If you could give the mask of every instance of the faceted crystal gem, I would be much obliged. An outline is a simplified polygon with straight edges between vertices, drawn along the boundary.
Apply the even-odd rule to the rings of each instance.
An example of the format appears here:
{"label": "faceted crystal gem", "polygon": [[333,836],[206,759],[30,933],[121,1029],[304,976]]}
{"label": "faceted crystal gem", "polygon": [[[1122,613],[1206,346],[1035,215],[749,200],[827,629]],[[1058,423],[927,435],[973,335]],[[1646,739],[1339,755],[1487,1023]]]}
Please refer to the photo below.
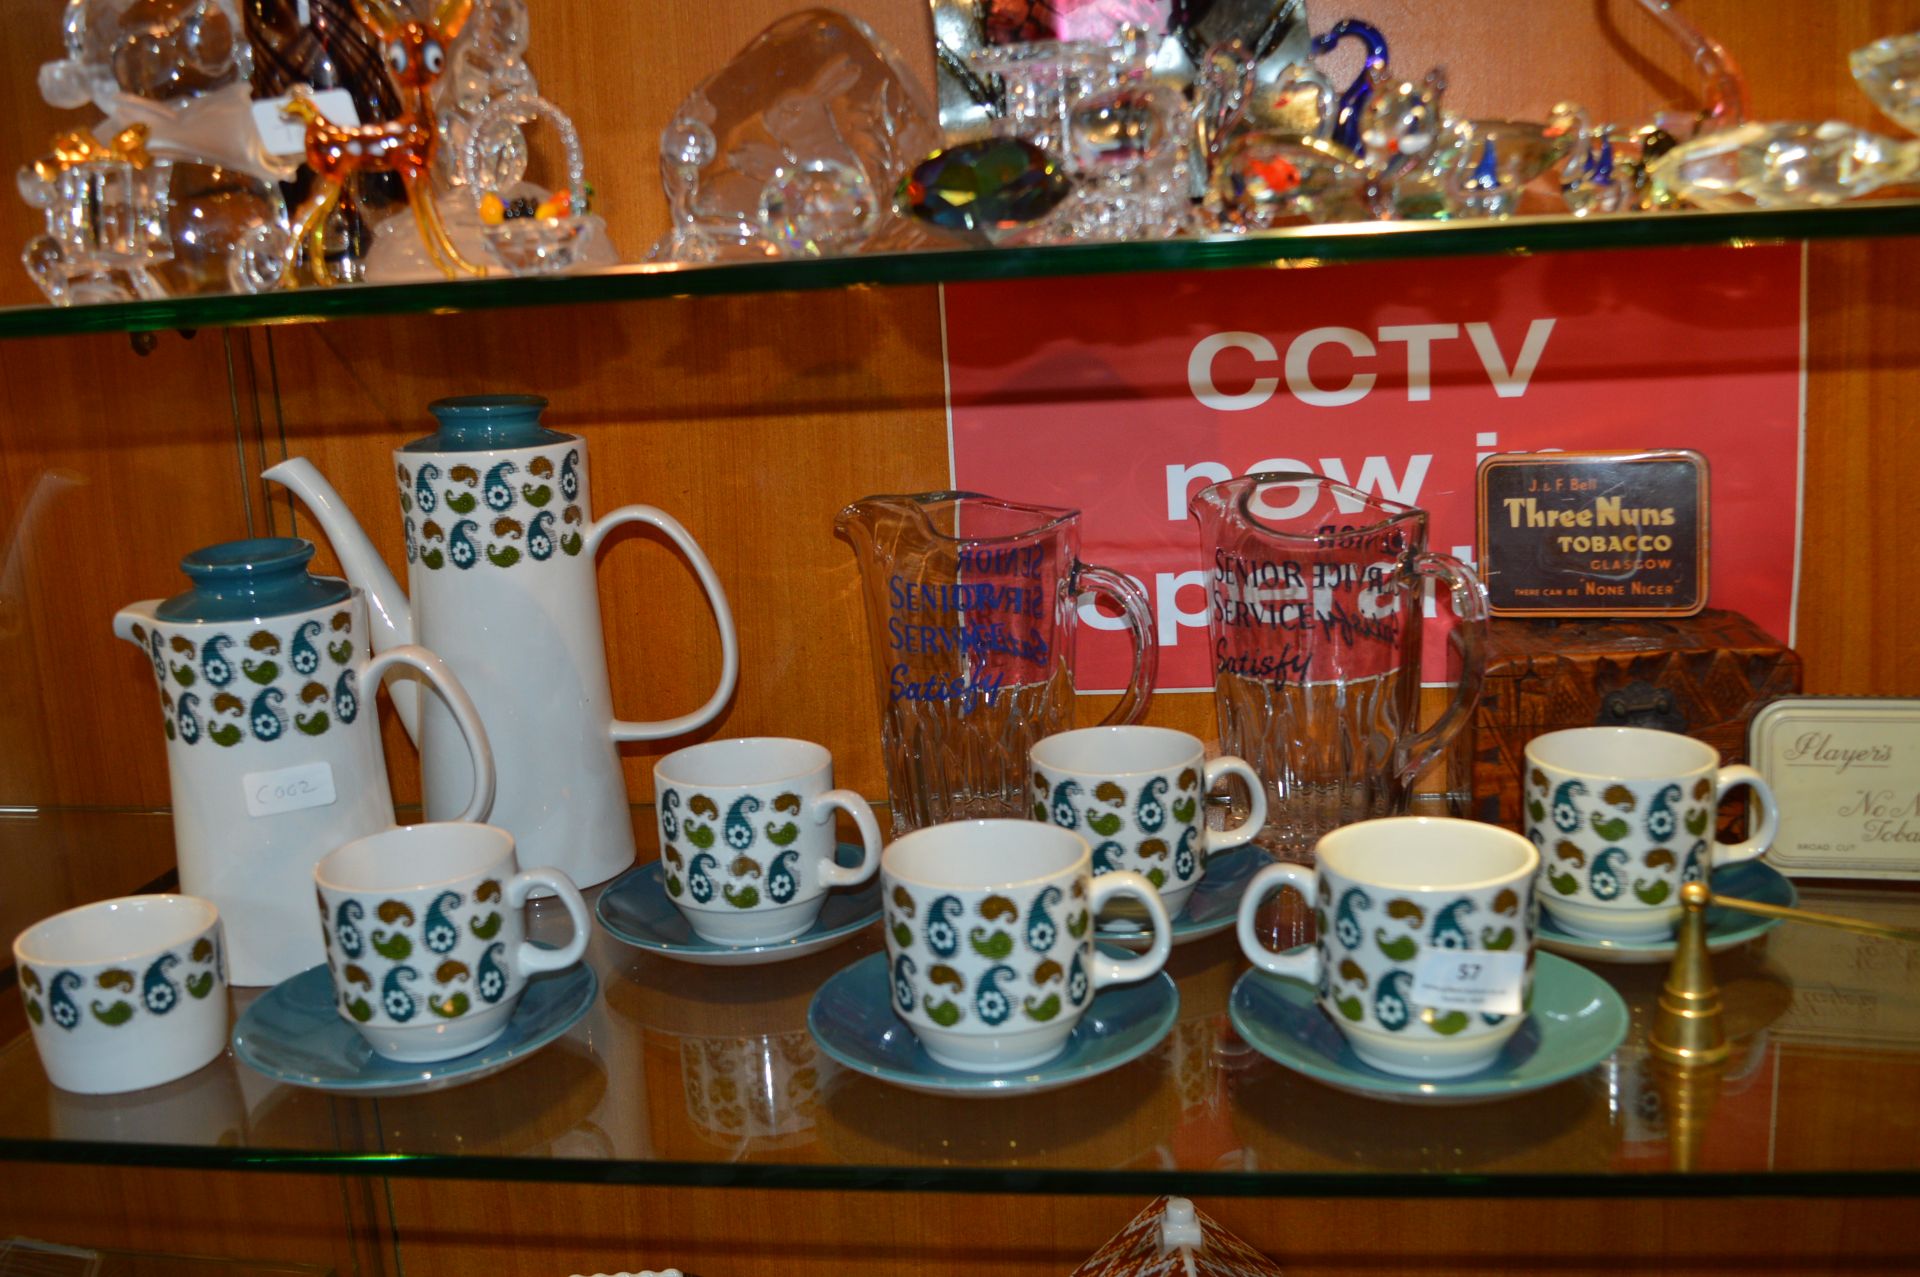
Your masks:
{"label": "faceted crystal gem", "polygon": [[829,160],[815,160],[777,170],[760,196],[759,215],[763,235],[790,252],[824,254],[855,249],[869,236],[881,207],[863,170]]}
{"label": "faceted crystal gem", "polygon": [[1920,35],[1909,34],[1885,38],[1850,54],[1851,71],[1859,87],[1870,96],[1880,109],[1910,132],[1920,133]]}
{"label": "faceted crystal gem", "polygon": [[958,145],[935,153],[912,170],[900,189],[901,204],[916,218],[944,229],[981,232],[1011,229],[1038,221],[1052,211],[1072,191],[1070,182],[1047,153],[1031,143],[1018,138],[993,138]]}

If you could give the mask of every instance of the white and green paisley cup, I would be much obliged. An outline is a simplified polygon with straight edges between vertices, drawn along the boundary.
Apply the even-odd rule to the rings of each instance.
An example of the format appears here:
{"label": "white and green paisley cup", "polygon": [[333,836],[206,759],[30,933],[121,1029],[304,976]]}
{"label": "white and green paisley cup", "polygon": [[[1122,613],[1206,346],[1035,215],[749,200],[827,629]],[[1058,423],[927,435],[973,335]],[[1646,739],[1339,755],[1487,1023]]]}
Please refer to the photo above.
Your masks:
{"label": "white and green paisley cup", "polygon": [[59,1089],[86,1094],[112,1094],[156,1086],[191,1074],[222,1054],[228,1032],[228,1000],[223,938],[218,910],[208,901],[184,895],[144,895],[101,901],[53,915],[22,932],[12,944],[18,980],[35,1044],[50,1080]]}
{"label": "white and green paisley cup", "polygon": [[[990,819],[938,824],[906,834],[888,846],[880,862],[894,1008],[935,1062],[967,1072],[1000,1073],[1032,1068],[1059,1054],[1100,987],[1148,979],[1162,969],[1171,948],[1168,914],[1152,884],[1139,874],[1119,870],[1094,878],[1089,843],[1077,833],[1025,820]],[[1092,919],[1109,899],[1124,895],[1137,899],[1151,923],[1153,939],[1145,954],[1128,960],[1111,959],[1094,948]]]}
{"label": "white and green paisley cup", "polygon": [[[1769,849],[1777,831],[1778,805],[1761,775],[1745,765],[1721,767],[1718,752],[1709,744],[1675,733],[1630,727],[1587,727],[1552,732],[1533,738],[1525,749],[1525,828],[1541,855],[1540,898],[1551,917],[1568,931],[1603,939],[1643,941],[1671,938],[1681,912],[1679,889],[1686,882],[1707,880],[1714,868],[1758,857]],[[1717,804],[1731,789],[1749,786],[1758,813],[1754,836],[1736,844],[1719,844],[1714,833]]]}
{"label": "white and green paisley cup", "polygon": [[[670,753],[654,767],[665,889],[698,936],[716,945],[743,946],[775,943],[800,935],[813,926],[830,888],[856,886],[870,879],[878,867],[883,839],[869,803],[854,791],[834,788],[831,752],[809,741],[781,738],[743,738],[708,742]],[[835,810],[852,817],[864,846],[861,862],[851,869],[836,862]]]}
{"label": "white and green paisley cup", "polygon": [[[568,968],[581,960],[591,933],[588,909],[571,880],[557,869],[518,871],[514,839],[504,828],[469,822],[436,822],[395,828],[355,840],[329,854],[314,870],[325,946],[339,1012],[380,1056],[408,1063],[443,1061],[481,1049],[503,1034],[530,975]],[[524,904],[537,888],[556,896],[571,920],[572,936],[560,949],[543,948],[525,940]]]}
{"label": "white and green paisley cup", "polygon": [[[1420,957],[1433,950],[1519,952],[1526,955],[1523,1009],[1531,987],[1535,919],[1533,889],[1540,858],[1532,844],[1512,831],[1479,822],[1446,818],[1396,817],[1362,821],[1336,829],[1318,840],[1314,868],[1282,862],[1262,869],[1247,887],[1238,918],[1239,943],[1250,960],[1263,971],[1316,985],[1321,1006],[1363,1063],[1388,1073],[1431,1080],[1466,1076],[1488,1067],[1526,1018],[1524,1013],[1502,1015],[1422,1006],[1413,993]],[[1256,916],[1269,893],[1290,885],[1315,904],[1317,943],[1278,954],[1264,947],[1256,932]]]}
{"label": "white and green paisley cup", "polygon": [[[1203,876],[1208,855],[1246,844],[1259,832],[1266,818],[1265,787],[1248,763],[1231,755],[1206,761],[1202,741],[1187,733],[1149,725],[1095,727],[1054,734],[1036,743],[1030,751],[1034,817],[1083,834],[1090,842],[1095,876],[1122,869],[1142,873],[1157,889],[1169,915],[1177,917]],[[1247,818],[1231,831],[1206,827],[1206,796],[1229,775],[1241,777],[1252,797]],[[1100,917],[1100,925],[1138,925],[1133,919]]]}

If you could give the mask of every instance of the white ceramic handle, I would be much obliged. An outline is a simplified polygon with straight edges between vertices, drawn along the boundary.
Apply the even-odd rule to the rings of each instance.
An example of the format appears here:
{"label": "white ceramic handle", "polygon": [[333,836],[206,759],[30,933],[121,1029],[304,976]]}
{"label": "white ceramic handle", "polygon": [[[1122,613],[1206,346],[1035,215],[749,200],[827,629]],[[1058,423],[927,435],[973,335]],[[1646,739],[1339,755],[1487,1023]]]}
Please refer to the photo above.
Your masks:
{"label": "white ceramic handle", "polygon": [[474,781],[470,802],[456,820],[484,824],[491,813],[497,785],[495,764],[487,735],[476,708],[455,674],[437,655],[417,645],[402,645],[374,656],[362,665],[359,677],[363,699],[377,690],[384,675],[395,665],[404,665],[419,672],[447,706],[465,742],[473,765]]}
{"label": "white ceramic handle", "polygon": [[619,508],[597,520],[585,534],[584,554],[591,562],[605,536],[619,526],[635,522],[658,529],[681,550],[692,567],[713,612],[722,647],[722,670],[716,690],[699,709],[672,719],[644,722],[614,719],[609,730],[614,741],[650,741],[682,735],[705,726],[718,717],[736,689],[739,663],[737,638],[727,596],[699,545],[679,522],[661,510],[641,503]]}
{"label": "white ceramic handle", "polygon": [[1274,890],[1289,885],[1297,889],[1310,905],[1314,897],[1315,883],[1312,870],[1304,866],[1288,863],[1276,863],[1263,868],[1250,881],[1241,900],[1237,922],[1237,932],[1241,949],[1254,965],[1271,974],[1317,984],[1321,961],[1320,946],[1315,944],[1277,954],[1263,945],[1255,931],[1256,917],[1267,896]]}
{"label": "white ceramic handle", "polygon": [[1718,774],[1715,797],[1716,805],[1729,791],[1744,785],[1751,789],[1761,813],[1758,830],[1745,841],[1735,844],[1713,843],[1712,860],[1714,865],[1732,864],[1758,857],[1770,848],[1777,833],[1778,821],[1778,806],[1769,786],[1756,770],[1746,765],[1734,765],[1721,768]]}
{"label": "white ceramic handle", "polygon": [[1202,796],[1203,816],[1206,796],[1227,776],[1239,776],[1245,781],[1250,795],[1250,807],[1246,821],[1232,829],[1205,829],[1204,842],[1209,853],[1237,848],[1252,840],[1263,828],[1267,815],[1267,802],[1264,784],[1249,763],[1237,756],[1223,756],[1206,762],[1204,769],[1204,784]]}
{"label": "white ceramic handle", "polygon": [[1130,983],[1146,979],[1160,971],[1170,954],[1172,938],[1169,919],[1159,893],[1145,876],[1137,872],[1121,870],[1104,873],[1091,879],[1090,910],[1096,918],[1109,899],[1116,895],[1133,896],[1144,907],[1152,923],[1153,940],[1146,952],[1137,957],[1121,960],[1107,957],[1095,947],[1092,962],[1092,983],[1095,990],[1114,984]]}
{"label": "white ceramic handle", "polygon": [[821,881],[828,887],[855,886],[866,882],[877,870],[882,849],[882,837],[871,807],[861,795],[852,790],[836,789],[825,792],[812,800],[809,813],[815,824],[832,823],[834,810],[844,811],[855,821],[864,851],[860,864],[850,868],[839,865],[834,857],[836,842],[830,838],[826,857],[820,868]]}
{"label": "white ceramic handle", "polygon": [[567,944],[557,949],[542,948],[529,941],[522,941],[515,957],[516,970],[523,975],[560,970],[578,963],[583,956],[591,933],[588,911],[580,892],[566,875],[557,869],[540,868],[519,873],[509,880],[505,890],[506,903],[511,908],[522,908],[528,896],[536,887],[545,889],[561,901],[571,920],[572,934]]}

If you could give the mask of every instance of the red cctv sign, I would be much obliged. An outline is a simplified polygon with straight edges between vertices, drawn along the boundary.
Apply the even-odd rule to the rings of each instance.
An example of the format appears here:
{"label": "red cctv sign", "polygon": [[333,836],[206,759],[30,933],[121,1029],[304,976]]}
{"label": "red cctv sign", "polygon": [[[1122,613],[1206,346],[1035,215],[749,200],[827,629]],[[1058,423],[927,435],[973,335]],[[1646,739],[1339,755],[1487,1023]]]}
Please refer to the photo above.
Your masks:
{"label": "red cctv sign", "polygon": [[[1083,557],[1133,576],[1155,604],[1161,691],[1210,689],[1208,574],[1187,500],[1204,485],[1259,470],[1309,471],[1430,512],[1429,549],[1473,559],[1475,468],[1491,453],[1692,448],[1709,459],[1713,527],[1710,606],[1736,609],[1790,642],[1798,544],[1801,419],[1801,248],[1786,246],[1621,251],[1349,265],[1310,270],[1252,270],[950,285],[945,290],[953,479],[958,488],[1085,511]],[[1084,691],[1124,687],[1130,659],[1120,620],[1085,603],[1076,682]],[[1444,680],[1444,623],[1430,621],[1426,677]]]}

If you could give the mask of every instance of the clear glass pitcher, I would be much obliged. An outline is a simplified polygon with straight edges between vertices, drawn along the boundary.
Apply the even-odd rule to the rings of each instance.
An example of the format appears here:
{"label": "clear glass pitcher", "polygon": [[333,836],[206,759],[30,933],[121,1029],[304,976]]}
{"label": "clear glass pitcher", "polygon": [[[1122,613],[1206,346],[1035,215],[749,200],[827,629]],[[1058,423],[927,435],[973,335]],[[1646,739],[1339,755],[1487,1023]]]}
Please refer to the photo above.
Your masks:
{"label": "clear glass pitcher", "polygon": [[[1481,692],[1488,602],[1475,572],[1455,558],[1426,551],[1427,513],[1311,474],[1264,472],[1212,484],[1191,498],[1189,512],[1199,523],[1205,564],[1210,572],[1210,625],[1221,752],[1248,759],[1268,787],[1268,818],[1256,842],[1281,858],[1305,860],[1320,835],[1347,822],[1406,812],[1415,779],[1466,721]],[[1463,667],[1450,705],[1428,729],[1419,731],[1424,582],[1430,578],[1449,585],[1458,622],[1453,632]]]}
{"label": "clear glass pitcher", "polygon": [[1142,589],[1117,572],[1079,561],[1079,511],[1026,505],[962,491],[867,497],[846,508],[836,519],[836,533],[853,546],[862,572],[895,834],[955,819],[1026,816],[1027,751],[1036,740],[1074,725],[1072,668],[1079,596],[1084,590],[1106,595],[1121,607],[1134,645],[1129,687],[1105,723],[1137,723],[1147,711],[1157,660],[1150,605]]}

